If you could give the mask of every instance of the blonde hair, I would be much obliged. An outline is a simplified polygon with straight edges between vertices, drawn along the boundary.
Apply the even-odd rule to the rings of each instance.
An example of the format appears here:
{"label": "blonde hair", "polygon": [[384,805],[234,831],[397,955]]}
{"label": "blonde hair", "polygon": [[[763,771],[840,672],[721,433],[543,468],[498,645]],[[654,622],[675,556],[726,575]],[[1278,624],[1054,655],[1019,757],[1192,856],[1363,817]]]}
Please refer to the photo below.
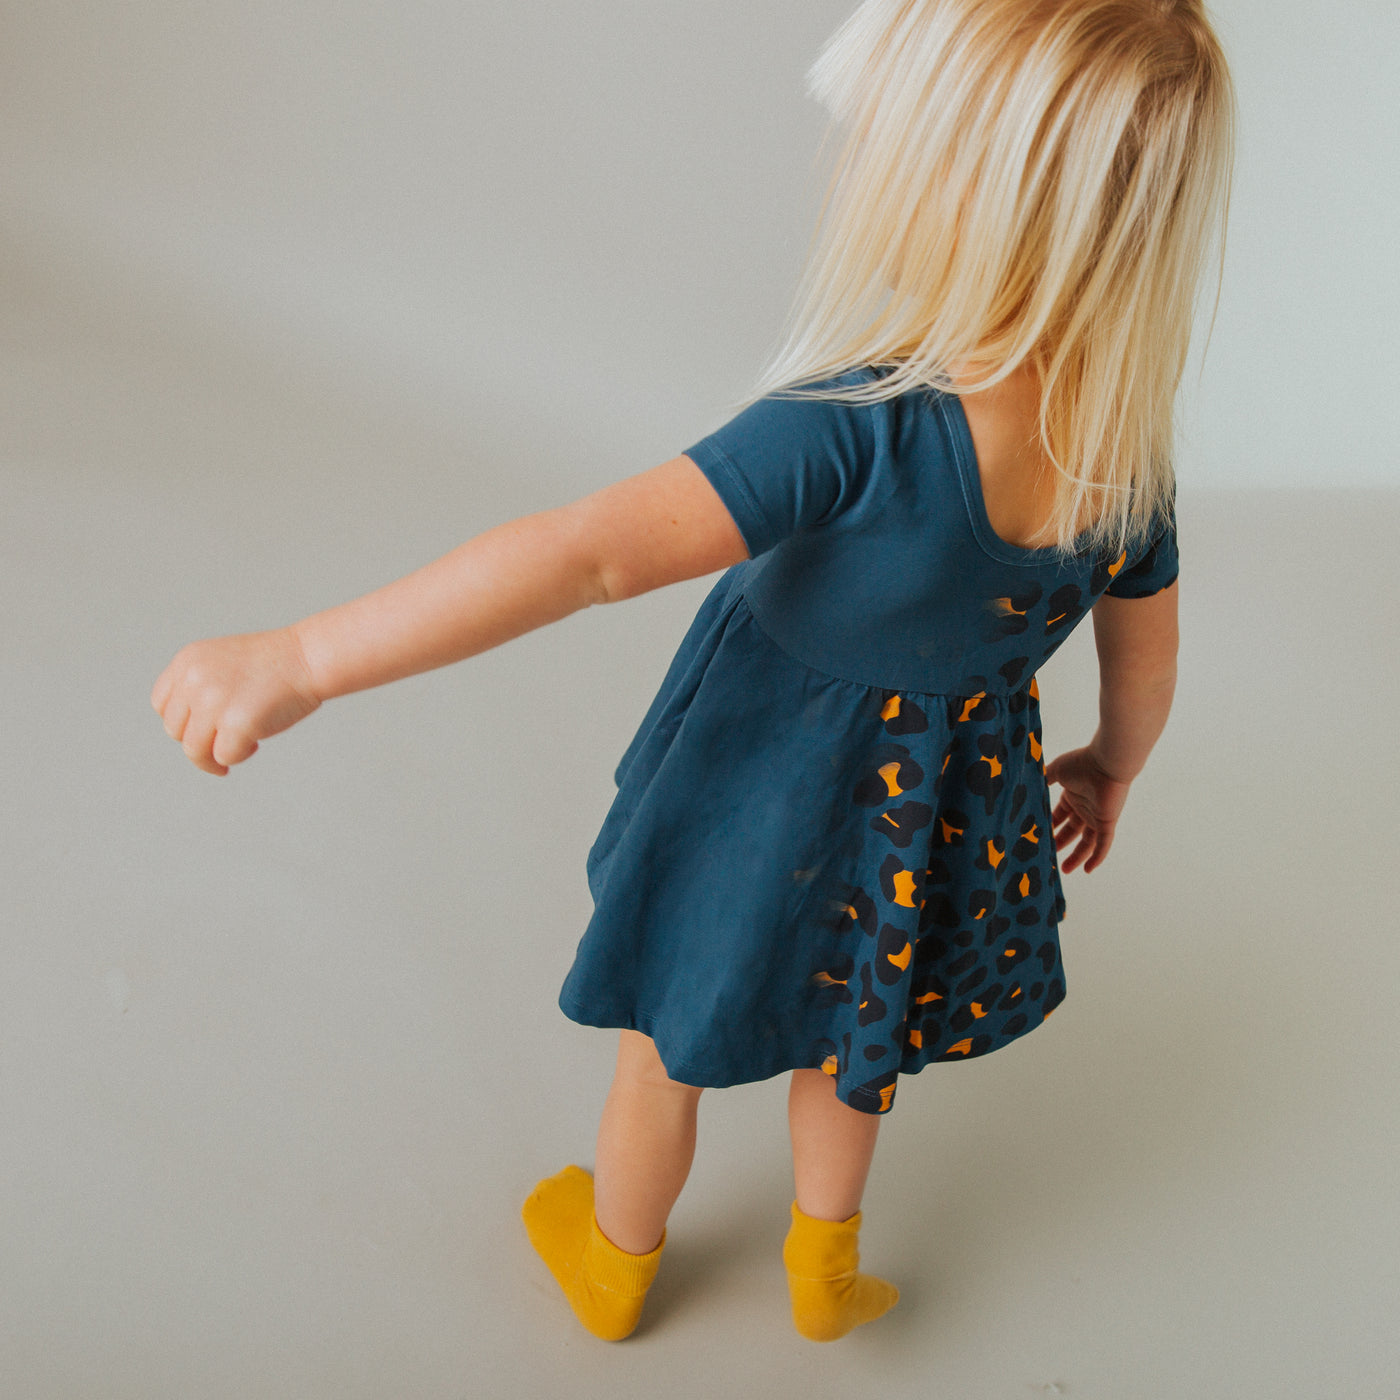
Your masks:
{"label": "blonde hair", "polygon": [[[828,43],[810,73],[810,90],[830,108],[844,142],[788,328],[755,393],[874,402],[929,385],[949,392],[959,365],[980,368],[958,388],[975,393],[1029,364],[1040,386],[1039,445],[1058,473],[1053,513],[1042,534],[1063,551],[1120,549],[1145,538],[1174,500],[1173,405],[1185,365],[1202,274],[1213,241],[1223,250],[1233,150],[1234,94],[1223,54],[1199,0],[866,0]],[[884,368],[872,382],[813,390],[811,384],[866,364]]]}

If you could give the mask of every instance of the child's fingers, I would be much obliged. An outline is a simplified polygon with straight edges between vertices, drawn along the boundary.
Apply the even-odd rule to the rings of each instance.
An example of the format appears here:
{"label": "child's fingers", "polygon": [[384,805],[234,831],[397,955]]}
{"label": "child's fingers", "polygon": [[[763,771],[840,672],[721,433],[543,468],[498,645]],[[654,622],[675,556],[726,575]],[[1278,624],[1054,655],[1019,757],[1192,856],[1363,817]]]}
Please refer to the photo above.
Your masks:
{"label": "child's fingers", "polygon": [[178,743],[183,741],[190,716],[190,706],[184,702],[169,703],[162,716],[164,729],[168,736]]}
{"label": "child's fingers", "polygon": [[192,727],[187,726],[182,744],[182,748],[189,759],[201,770],[219,776],[227,774],[227,767],[214,759],[212,751],[216,733],[212,724]]}
{"label": "child's fingers", "polygon": [[167,701],[172,687],[170,673],[171,667],[167,666],[154,683],[150,697],[150,703],[157,713],[163,713]]}
{"label": "child's fingers", "polygon": [[1069,873],[1076,869],[1084,860],[1087,854],[1092,851],[1094,844],[1094,837],[1092,832],[1086,831],[1073,851],[1061,863],[1062,872]]}
{"label": "child's fingers", "polygon": [[244,761],[258,750],[258,741],[245,731],[233,729],[221,729],[215,739],[212,751],[212,756],[215,762],[223,765],[227,768]]}

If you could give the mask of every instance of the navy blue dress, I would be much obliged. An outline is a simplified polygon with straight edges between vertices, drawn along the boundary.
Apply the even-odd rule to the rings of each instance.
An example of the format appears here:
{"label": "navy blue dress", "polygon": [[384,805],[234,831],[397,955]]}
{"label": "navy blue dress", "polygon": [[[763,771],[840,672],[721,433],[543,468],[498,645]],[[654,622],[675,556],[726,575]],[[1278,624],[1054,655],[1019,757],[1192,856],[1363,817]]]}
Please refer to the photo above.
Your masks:
{"label": "navy blue dress", "polygon": [[871,1114],[891,1109],[899,1074],[991,1052],[1040,1024],[1066,995],[1057,928],[1065,909],[1051,828],[1035,673],[1102,593],[1141,598],[1168,586],[1178,573],[1174,515],[1144,547],[1114,559],[1019,548],[996,537],[987,517],[970,433],[958,398],[928,389],[873,405],[764,398],[688,451],[730,510],[752,556],[721,576],[701,607],[616,774],[618,792],[587,861],[595,908],[559,997],[562,1011],[580,1024],[636,1029],[652,1037],[672,1079],[717,1088],[811,1066],[833,1075],[840,1100]]}

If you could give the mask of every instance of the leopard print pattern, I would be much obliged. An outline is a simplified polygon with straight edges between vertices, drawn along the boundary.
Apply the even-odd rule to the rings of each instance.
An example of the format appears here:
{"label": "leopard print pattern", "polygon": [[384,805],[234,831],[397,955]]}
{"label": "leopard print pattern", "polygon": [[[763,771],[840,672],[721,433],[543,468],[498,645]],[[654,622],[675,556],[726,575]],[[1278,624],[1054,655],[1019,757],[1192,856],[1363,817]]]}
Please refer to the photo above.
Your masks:
{"label": "leopard print pattern", "polygon": [[[1055,927],[1064,910],[1048,806],[1036,681],[1005,694],[988,690],[984,677],[971,677],[982,685],[964,697],[871,692],[879,711],[879,739],[866,754],[849,792],[852,805],[869,813],[865,826],[875,840],[862,862],[871,878],[839,889],[829,903],[831,944],[809,980],[814,1008],[850,1028],[819,1038],[810,1060],[836,1079],[839,1098],[866,1112],[885,1113],[892,1107],[899,1073],[914,1073],[929,1063],[982,1056],[1040,1024],[1066,995]],[[945,705],[948,739],[938,749],[927,711]],[[1079,601],[1052,599],[1054,621]],[[1016,663],[1007,663],[1002,681],[1017,679]]]}

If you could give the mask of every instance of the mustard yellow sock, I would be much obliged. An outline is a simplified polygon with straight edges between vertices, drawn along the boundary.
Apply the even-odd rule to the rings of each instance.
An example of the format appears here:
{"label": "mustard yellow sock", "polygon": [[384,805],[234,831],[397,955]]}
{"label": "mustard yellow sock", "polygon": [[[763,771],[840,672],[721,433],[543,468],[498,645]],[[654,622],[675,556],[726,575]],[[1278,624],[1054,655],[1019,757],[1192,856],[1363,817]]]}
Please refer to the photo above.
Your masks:
{"label": "mustard yellow sock", "polygon": [[856,1271],[859,1261],[857,1240],[861,1219],[861,1212],[840,1223],[808,1217],[794,1201],[791,1208],[792,1224],[784,1246],[784,1262],[787,1270],[794,1324],[799,1334],[815,1342],[839,1339],[858,1325],[877,1319],[895,1305],[900,1295],[896,1287],[884,1279]]}
{"label": "mustard yellow sock", "polygon": [[593,1335],[606,1340],[620,1340],[630,1335],[639,1321],[646,1293],[654,1279],[666,1238],[665,1230],[656,1248],[646,1255],[629,1254],[615,1246],[599,1229],[594,1212],[593,1178],[585,1169],[572,1165],[539,1183],[524,1204],[522,1214],[531,1243],[548,1266],[580,1321]]}

